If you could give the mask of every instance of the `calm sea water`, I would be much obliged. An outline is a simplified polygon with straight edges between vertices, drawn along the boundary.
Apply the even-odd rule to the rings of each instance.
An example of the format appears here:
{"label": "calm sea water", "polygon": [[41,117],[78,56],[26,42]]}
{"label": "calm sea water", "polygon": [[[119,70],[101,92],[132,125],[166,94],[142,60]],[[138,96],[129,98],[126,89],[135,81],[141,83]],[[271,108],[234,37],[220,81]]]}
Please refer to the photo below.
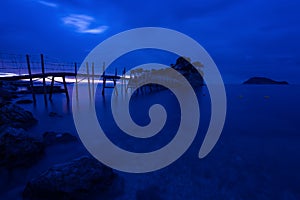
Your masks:
{"label": "calm sea water", "polygon": [[[300,105],[300,85],[226,85],[227,101],[227,115],[225,125],[220,139],[211,153],[203,159],[198,159],[198,152],[210,121],[210,98],[206,87],[196,90],[200,105],[201,119],[198,133],[190,148],[181,158],[169,166],[158,171],[144,174],[131,174],[115,171],[125,180],[124,193],[119,199],[135,199],[136,191],[147,189],[146,193],[158,193],[162,199],[294,199],[300,199],[300,149]],[[144,125],[149,123],[148,111],[150,106],[155,103],[159,103],[164,106],[168,114],[166,125],[160,133],[149,139],[136,139],[124,134],[116,125],[111,114],[110,103],[111,94],[107,93],[104,99],[97,91],[96,106],[98,118],[103,129],[107,131],[107,136],[117,145],[125,149],[137,152],[147,152],[161,148],[171,140],[176,133],[180,117],[180,110],[176,99],[169,91],[160,91],[154,93],[134,96],[130,106],[132,117],[138,125]],[[63,145],[56,145],[48,148],[45,157],[30,169],[16,171],[9,175],[3,174],[2,186],[0,197],[18,199],[26,182],[54,164],[69,161],[79,156],[89,154],[80,142]],[[56,94],[52,103],[45,108],[42,95],[38,96],[37,106],[27,105],[22,106],[31,111],[39,121],[37,125],[29,130],[29,134],[40,138],[44,131],[55,131],[68,132],[77,135],[72,116],[71,106],[67,104],[63,94]],[[60,116],[50,117],[49,112],[56,112]],[[3,180],[9,180],[9,183],[4,184]],[[22,98],[30,98],[29,95]]]}

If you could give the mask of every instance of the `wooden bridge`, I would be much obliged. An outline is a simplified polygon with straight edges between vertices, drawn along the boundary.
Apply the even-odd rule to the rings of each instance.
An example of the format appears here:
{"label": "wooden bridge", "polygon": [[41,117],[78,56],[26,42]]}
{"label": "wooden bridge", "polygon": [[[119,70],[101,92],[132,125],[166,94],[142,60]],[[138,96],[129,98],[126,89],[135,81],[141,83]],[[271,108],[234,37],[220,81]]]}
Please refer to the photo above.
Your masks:
{"label": "wooden bridge", "polygon": [[[94,72],[94,64],[92,64],[92,74],[89,73],[89,68],[88,64],[86,65],[87,69],[87,74],[77,74],[77,65],[78,64],[74,63],[74,72],[45,72],[45,68],[44,55],[42,54],[40,55],[41,63],[41,73],[32,73],[31,64],[29,55],[26,55],[26,59],[28,74],[24,74],[8,76],[0,77],[0,81],[10,81],[29,80],[29,86],[34,104],[36,104],[36,96],[34,88],[34,83],[33,79],[43,79],[43,91],[45,104],[47,105],[47,93],[49,93],[49,99],[51,102],[54,89],[55,78],[62,78],[62,83],[64,87],[63,91],[65,94],[68,102],[70,100],[68,92],[67,85],[66,77],[74,77],[75,81],[76,89],[78,84],[77,75],[81,77],[87,78],[89,86],[89,93],[90,91],[90,78],[92,78],[92,86],[94,87],[94,82],[95,78],[102,79],[103,81],[102,95],[104,95],[105,88],[114,88],[116,85],[116,81],[122,77],[117,75],[117,69],[114,75],[110,75],[106,74],[103,67],[103,75],[96,75]],[[51,83],[49,92],[47,91],[46,78],[51,77]],[[112,81],[114,86],[108,86],[106,81]],[[125,75],[125,68],[123,72]]]}
{"label": "wooden bridge", "polygon": [[[54,86],[55,78],[61,78],[62,82],[59,83],[63,85],[62,93],[63,91],[66,96],[68,102],[70,98],[68,93],[66,77],[74,77],[75,81],[74,83],[76,94],[76,98],[78,98],[78,84],[81,80],[78,81],[78,78],[87,79],[88,83],[88,90],[90,100],[94,96],[95,88],[95,79],[103,81],[102,88],[102,95],[104,96],[106,88],[115,88],[117,84],[117,81],[121,79],[122,83],[122,86],[126,88],[125,93],[130,89],[132,91],[144,93],[148,91],[152,93],[152,90],[160,90],[165,88],[158,84],[154,84],[154,83],[149,84],[150,77],[153,83],[157,79],[157,82],[164,80],[164,82],[169,83],[175,86],[179,86],[182,84],[177,80],[180,80],[176,77],[169,77],[164,75],[170,68],[155,70],[156,69],[148,70],[140,69],[130,70],[129,76],[125,76],[125,67],[120,77],[117,73],[117,68],[114,74],[105,74],[105,65],[103,65],[103,72],[101,75],[95,74],[94,63],[91,63],[91,74],[89,64],[86,62],[86,73],[82,74],[83,73],[77,74],[77,63],[72,63],[71,67],[68,72],[61,70],[59,73],[58,70],[50,72],[45,72],[45,67],[44,56],[42,53],[40,56],[40,61],[36,62],[30,62],[30,58],[27,54],[26,56],[27,74],[23,75],[22,74],[9,76],[0,77],[0,81],[8,81],[29,80],[28,91],[32,93],[33,102],[36,103],[36,99],[35,90],[37,88],[34,84],[34,79],[42,79],[42,86],[38,86],[44,95],[44,99],[46,106],[48,101],[47,94],[49,94],[49,100],[52,101],[52,96],[54,92],[54,88],[59,86]],[[38,69],[42,71],[38,73],[32,73],[32,69],[31,64],[38,63]],[[202,77],[197,77],[193,79],[198,78],[200,81],[198,85],[203,85]],[[50,86],[46,86],[46,78],[51,80]],[[113,84],[107,85],[108,81],[112,82]],[[116,95],[118,95],[118,91],[116,88],[115,91]],[[51,71],[55,69],[50,68]]]}

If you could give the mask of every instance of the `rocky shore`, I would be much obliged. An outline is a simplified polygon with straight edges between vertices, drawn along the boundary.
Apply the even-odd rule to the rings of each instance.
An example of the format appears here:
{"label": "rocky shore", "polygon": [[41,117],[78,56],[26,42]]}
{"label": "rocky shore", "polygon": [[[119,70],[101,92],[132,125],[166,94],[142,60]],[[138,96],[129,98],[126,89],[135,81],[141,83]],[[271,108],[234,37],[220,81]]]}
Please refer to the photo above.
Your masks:
{"label": "rocky shore", "polygon": [[[78,142],[77,137],[72,134],[65,132],[52,132],[47,131],[41,134],[42,138],[33,137],[30,133],[30,129],[36,125],[38,121],[31,112],[24,109],[18,105],[23,103],[15,94],[16,88],[8,83],[2,83],[0,89],[0,171],[8,176],[7,180],[11,179],[12,174],[29,169],[35,166],[45,155],[46,150],[52,146],[74,142]],[[73,160],[52,166],[48,166],[48,169],[41,173],[38,173],[30,180],[24,186],[21,198],[29,200],[42,199],[100,199],[113,199],[122,193],[123,189],[123,180],[110,168],[105,166],[93,158],[88,156],[84,156]],[[50,112],[48,117],[63,117],[56,113]],[[4,178],[0,184],[5,186]],[[25,103],[32,103],[30,100],[26,100]]]}

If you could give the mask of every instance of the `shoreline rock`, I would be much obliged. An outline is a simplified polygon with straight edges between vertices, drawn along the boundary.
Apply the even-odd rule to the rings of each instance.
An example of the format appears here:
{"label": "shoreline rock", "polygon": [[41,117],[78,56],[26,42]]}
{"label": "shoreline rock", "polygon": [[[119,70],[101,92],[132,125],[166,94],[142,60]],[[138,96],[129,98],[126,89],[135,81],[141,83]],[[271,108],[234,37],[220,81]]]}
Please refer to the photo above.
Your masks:
{"label": "shoreline rock", "polygon": [[12,82],[4,81],[0,81],[0,99],[2,98],[3,100],[8,101],[9,101],[13,99],[19,97],[16,94],[17,88]]}
{"label": "shoreline rock", "polygon": [[23,129],[19,128],[15,128],[7,126],[2,126],[0,129],[0,166],[9,169],[21,167],[28,167],[32,165],[41,158],[44,153],[44,147],[43,143],[34,138],[30,137]]}
{"label": "shoreline rock", "polygon": [[0,126],[2,125],[6,125],[11,126],[17,128],[27,128],[32,126],[37,123],[37,120],[34,118],[32,113],[23,109],[23,108],[9,102],[5,102],[7,103],[2,103],[0,106]]}

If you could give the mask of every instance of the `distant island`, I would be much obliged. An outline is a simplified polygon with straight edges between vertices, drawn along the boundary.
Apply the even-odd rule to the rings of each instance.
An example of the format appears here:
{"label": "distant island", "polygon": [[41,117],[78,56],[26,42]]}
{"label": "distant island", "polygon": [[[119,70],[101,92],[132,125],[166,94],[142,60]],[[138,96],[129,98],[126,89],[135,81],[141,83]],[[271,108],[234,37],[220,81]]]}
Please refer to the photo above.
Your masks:
{"label": "distant island", "polygon": [[277,84],[286,85],[289,83],[286,81],[277,81],[264,77],[253,77],[249,79],[246,81],[242,83],[245,84]]}

